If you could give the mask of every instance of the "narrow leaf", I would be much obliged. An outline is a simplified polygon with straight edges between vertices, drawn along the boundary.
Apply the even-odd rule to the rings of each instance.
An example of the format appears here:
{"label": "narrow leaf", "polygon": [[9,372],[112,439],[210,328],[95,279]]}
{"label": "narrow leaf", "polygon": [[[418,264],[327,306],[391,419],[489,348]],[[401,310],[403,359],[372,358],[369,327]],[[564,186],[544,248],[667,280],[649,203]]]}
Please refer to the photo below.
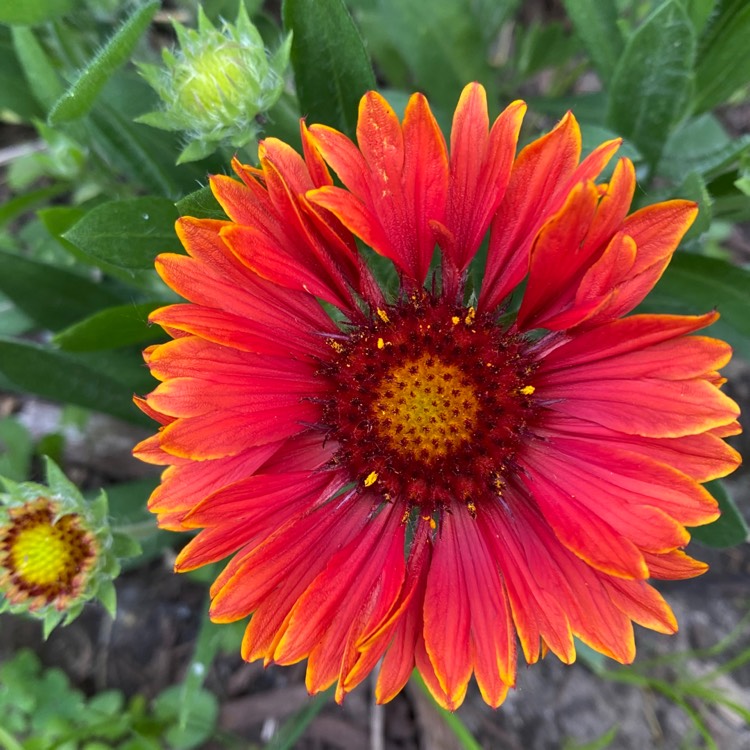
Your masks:
{"label": "narrow leaf", "polygon": [[695,36],[692,25],[679,0],[668,0],[646,19],[629,40],[612,77],[607,123],[622,135],[633,140],[650,165],[654,167],[660,156],[665,142],[673,128],[684,115],[689,104],[692,87],[692,68],[695,51]]}
{"label": "narrow leaf", "polygon": [[21,482],[28,479],[34,450],[34,442],[28,430],[19,422],[11,417],[0,419],[0,476],[15,481]]}
{"label": "narrow leaf", "polygon": [[458,744],[465,750],[482,750],[480,745],[460,718],[457,713],[448,711],[440,706],[435,700],[419,672],[416,669],[412,674],[412,679],[425,695],[428,699],[435,712],[445,723],[454,735]]}
{"label": "narrow leaf", "polygon": [[334,693],[334,688],[329,689],[311,697],[306,704],[288,719],[284,723],[266,746],[266,750],[293,750],[297,745],[297,740],[302,737],[305,730],[317,715],[330,701]]}
{"label": "narrow leaf", "polygon": [[153,267],[154,258],[159,252],[176,251],[180,249],[174,230],[174,224],[178,216],[177,210],[172,202],[164,198],[154,197],[141,197],[106,203],[92,209],[63,236],[93,258],[122,268],[144,269]]}
{"label": "narrow leaf", "polygon": [[750,4],[745,0],[722,0],[719,4],[718,12],[701,44],[695,73],[696,79],[696,90],[695,111],[707,111],[728,100],[733,93],[750,82],[750,9]]}
{"label": "narrow leaf", "polygon": [[49,186],[23,193],[10,200],[6,201],[3,205],[0,205],[0,227],[27,211],[33,208],[36,204],[49,201],[51,199],[67,191],[68,187],[63,184],[54,184]]}
{"label": "narrow leaf", "polygon": [[707,546],[715,548],[729,548],[740,544],[748,540],[750,532],[744,519],[722,482],[713,480],[705,485],[718,502],[721,510],[721,517],[709,525],[690,529],[692,538]]}
{"label": "narrow leaf", "polygon": [[[143,424],[149,423],[132,404],[131,398],[133,391],[144,392],[150,387],[145,382],[132,379],[132,373],[123,369],[124,361],[120,358],[84,357],[72,355],[29,343],[0,338],[0,372],[6,385],[23,392],[30,392],[42,397],[61,402],[73,404],[96,411],[100,411],[128,421]],[[119,371],[119,377],[114,376],[113,371]]]}
{"label": "narrow leaf", "polygon": [[103,102],[99,102],[86,123],[90,131],[90,137],[94,145],[101,153],[104,159],[126,174],[134,184],[142,186],[150,191],[176,198],[184,192],[173,167],[177,152],[176,137],[171,134],[158,133],[147,126],[132,122],[115,109]]}
{"label": "narrow leaf", "polygon": [[0,23],[12,25],[14,24],[30,26],[43,23],[64,15],[72,10],[75,6],[75,0],[25,0],[18,2],[7,0],[0,3]]}
{"label": "narrow leaf", "polygon": [[12,39],[9,29],[0,28],[0,110],[8,110],[25,122],[30,122],[33,118],[42,116],[40,107],[30,92],[12,46]]}
{"label": "narrow leaf", "polygon": [[616,4],[599,0],[563,0],[565,9],[590,57],[603,79],[608,82],[612,77],[624,48],[624,44],[621,32],[617,24],[618,16]]}
{"label": "narrow leaf", "polygon": [[15,51],[22,68],[24,77],[33,96],[46,112],[63,92],[63,85],[53,65],[31,29],[24,26],[12,27],[12,38]]}
{"label": "narrow leaf", "polygon": [[147,303],[121,305],[105,309],[59,332],[53,339],[53,343],[65,350],[73,352],[107,350],[135,344],[154,341],[162,338],[160,329],[151,326],[148,322],[148,314],[165,303],[162,302],[145,302]]}
{"label": "narrow leaf", "polygon": [[101,285],[71,271],[38,261],[0,250],[0,290],[21,310],[42,327],[56,330],[90,315],[100,308],[122,303],[122,298]]}
{"label": "narrow leaf", "polygon": [[310,122],[321,122],[337,128],[351,136],[355,132],[359,100],[366,91],[375,88],[376,83],[370,62],[361,37],[342,0],[284,0],[282,10],[285,27],[293,33],[291,59],[302,113],[308,117]]}
{"label": "narrow leaf", "polygon": [[70,87],[55,103],[49,113],[48,120],[51,125],[58,125],[63,122],[77,119],[88,113],[102,88],[115,71],[127,61],[140,38],[149,26],[153,17],[160,6],[159,2],[154,0],[139,7],[98,52]]}

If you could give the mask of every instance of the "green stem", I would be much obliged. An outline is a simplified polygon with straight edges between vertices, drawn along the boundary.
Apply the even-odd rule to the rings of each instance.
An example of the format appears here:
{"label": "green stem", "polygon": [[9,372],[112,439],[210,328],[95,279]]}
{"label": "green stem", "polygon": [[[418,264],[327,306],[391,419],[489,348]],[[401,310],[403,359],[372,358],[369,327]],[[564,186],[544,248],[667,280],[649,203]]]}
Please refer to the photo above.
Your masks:
{"label": "green stem", "polygon": [[146,539],[152,537],[157,530],[154,519],[137,522],[113,526],[111,530],[132,537],[137,541],[141,541]]}
{"label": "green stem", "polygon": [[6,750],[23,750],[22,745],[18,742],[8,733],[0,726],[0,745]]}
{"label": "green stem", "polygon": [[419,686],[435,707],[445,723],[454,734],[462,746],[466,750],[483,750],[477,742],[469,730],[460,718],[454,713],[446,710],[438,704],[421,676],[416,669],[412,675],[412,680]]}

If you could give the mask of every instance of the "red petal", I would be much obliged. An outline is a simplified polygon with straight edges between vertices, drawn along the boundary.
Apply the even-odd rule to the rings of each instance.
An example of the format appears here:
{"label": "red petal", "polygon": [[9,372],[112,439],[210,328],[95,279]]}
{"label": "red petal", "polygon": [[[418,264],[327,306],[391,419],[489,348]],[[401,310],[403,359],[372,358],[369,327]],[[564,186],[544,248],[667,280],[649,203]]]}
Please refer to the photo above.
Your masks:
{"label": "red petal", "polygon": [[609,596],[616,606],[635,622],[642,626],[661,633],[670,634],[676,633],[678,628],[676,619],[670,607],[653,587],[642,581],[625,581],[612,579],[607,585]]}
{"label": "red petal", "polygon": [[568,618],[557,599],[555,592],[559,589],[553,567],[546,564],[547,556],[533,532],[525,527],[521,528],[514,518],[498,506],[491,505],[477,517],[486,543],[498,562],[503,576],[514,621],[527,663],[531,664],[539,659],[542,639],[559,658],[566,663],[572,663],[575,658],[574,642]]}
{"label": "red petal", "polygon": [[564,475],[564,487],[549,478],[560,476],[557,465],[546,467],[544,458],[529,453],[524,456],[524,463],[528,470],[523,482],[560,542],[588,564],[604,572],[620,577],[642,579],[648,577],[648,570],[637,546],[608,522],[590,510],[589,505],[578,500],[577,485],[568,489],[571,484],[570,471]]}
{"label": "red petal", "polygon": [[441,688],[447,696],[450,703],[460,703],[472,674],[471,633],[471,614],[469,600],[461,564],[463,538],[460,538],[452,514],[445,513],[442,519],[439,538],[435,542],[433,556],[428,574],[424,606],[424,631],[425,647]]}
{"label": "red petal", "polygon": [[384,656],[376,685],[375,694],[378,703],[384,703],[393,699],[407,683],[415,666],[415,653],[418,641],[422,641],[424,594],[432,549],[427,537],[427,523],[418,525],[407,565],[406,578],[408,585],[402,595],[402,599],[389,620],[372,637],[373,645],[383,640],[391,642]]}
{"label": "red petal", "polygon": [[540,434],[558,435],[563,434],[598,445],[613,445],[627,452],[643,456],[679,471],[699,482],[705,482],[731,473],[739,464],[741,460],[739,454],[716,435],[709,433],[704,433],[676,438],[646,438],[642,436],[630,436],[595,424],[566,417],[562,415],[556,415],[545,420],[545,432]]}
{"label": "red petal", "polygon": [[516,660],[515,631],[512,625],[504,586],[498,570],[497,562],[486,545],[477,521],[471,518],[466,510],[459,509],[451,516],[455,523],[457,536],[461,539],[460,560],[471,613],[471,638],[474,670],[477,683],[483,698],[494,709],[504,701],[509,686],[515,685]]}
{"label": "red petal", "polygon": [[[309,514],[292,518],[274,534],[249,552],[237,556],[216,580],[211,589],[212,601],[210,613],[213,621],[226,622],[242,618],[254,611],[280,586],[294,592],[293,601],[297,600],[317,574],[324,568],[338,549],[357,535],[367,521],[369,509],[366,503],[352,502],[345,498],[319,507]],[[259,654],[254,649],[248,658],[258,658]],[[257,622],[256,629],[262,626],[263,622]],[[282,619],[287,615],[281,612]]]}
{"label": "red petal", "polygon": [[225,413],[210,413],[194,417],[180,419],[164,428],[160,435],[160,442],[163,449],[173,455],[200,460],[220,458],[237,454],[251,447],[266,444],[289,437],[306,429],[305,425],[318,421],[320,417],[320,406],[307,402],[299,402],[251,412]]}
{"label": "red petal", "polygon": [[531,251],[529,274],[526,291],[518,315],[518,325],[523,330],[538,327],[540,321],[560,311],[561,305],[574,295],[574,285],[583,267],[590,262],[590,253],[597,250],[584,242],[597,207],[598,191],[592,181],[574,186],[561,210],[548,220],[540,231]]}
{"label": "red petal", "polygon": [[526,107],[522,101],[512,102],[497,119],[488,135],[489,122],[485,89],[480,85],[475,83],[465,86],[455,111],[451,133],[450,184],[445,224],[452,240],[443,248],[455,265],[459,273],[463,271],[475,254],[504,195],[509,179],[519,132]]}
{"label": "red petal", "polygon": [[537,391],[538,397],[549,400],[548,408],[560,413],[597,423],[627,434],[636,434],[651,437],[677,437],[698,433],[730,422],[738,415],[739,409],[733,401],[713,386],[703,381],[665,381],[652,378],[642,378],[637,380],[622,380],[590,381],[583,387],[579,384],[547,385]]}
{"label": "red petal", "polygon": [[163,514],[178,515],[181,519],[203,498],[223,486],[250,475],[278,449],[278,444],[270,444],[257,447],[227,458],[201,462],[190,461],[167,469],[163,474],[161,483],[151,495],[148,505],[150,511],[159,514],[160,520]]}
{"label": "red petal", "polygon": [[631,237],[635,242],[637,249],[635,261],[627,279],[618,285],[609,303],[598,313],[586,322],[587,326],[618,318],[629,312],[646,297],[664,272],[678,244],[693,222],[697,213],[697,205],[688,201],[668,201],[643,208],[628,217],[622,225],[622,233]]}
{"label": "red petal", "polygon": [[668,553],[659,555],[646,553],[645,558],[649,567],[651,577],[659,579],[672,580],[687,579],[695,577],[704,573],[708,570],[708,565],[692,558],[680,550],[674,550]]}
{"label": "red petal", "polygon": [[580,131],[574,117],[569,112],[553,131],[531,143],[521,151],[514,164],[506,193],[492,223],[487,266],[480,299],[481,309],[492,310],[517,286],[527,273],[530,248],[539,230],[546,220],[558,211],[575,185],[596,178],[619,146],[619,141],[610,141],[597,148],[577,167],[581,144]]}

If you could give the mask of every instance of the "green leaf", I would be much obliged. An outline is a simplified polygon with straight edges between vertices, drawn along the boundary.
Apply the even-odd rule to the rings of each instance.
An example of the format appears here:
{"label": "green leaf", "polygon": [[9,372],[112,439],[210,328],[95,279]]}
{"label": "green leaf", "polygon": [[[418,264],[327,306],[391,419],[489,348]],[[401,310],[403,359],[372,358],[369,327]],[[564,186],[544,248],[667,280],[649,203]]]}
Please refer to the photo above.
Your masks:
{"label": "green leaf", "polygon": [[93,258],[62,236],[86,215],[86,210],[79,207],[67,206],[54,206],[49,208],[45,208],[37,211],[37,217],[47,232],[75,261],[89,266],[93,264],[109,276],[122,282],[129,286],[135,286],[148,297],[159,297],[167,288],[153,272],[153,268],[142,270],[125,269]]}
{"label": "green leaf", "polygon": [[176,206],[178,213],[182,216],[228,220],[226,214],[212,193],[210,186],[206,186],[177,201]]}
{"label": "green leaf", "polygon": [[554,22],[544,23],[531,22],[524,30],[517,35],[521,40],[515,58],[515,63],[519,74],[522,78],[526,79],[547,68],[559,68],[565,66],[568,62],[579,50],[579,42],[562,24]]}
{"label": "green leaf", "polygon": [[750,272],[722,260],[682,251],[675,254],[669,267],[654,289],[638,309],[639,312],[682,314],[701,314],[716,308],[722,316],[709,330],[709,335],[724,339],[734,347],[736,353],[750,361],[750,305],[748,295],[750,287]]}
{"label": "green leaf", "polygon": [[605,82],[610,80],[614,74],[619,59],[623,52],[624,44],[621,32],[617,23],[618,14],[615,2],[596,0],[562,0],[566,11],[589,56]]}
{"label": "green leaf", "polygon": [[[218,717],[218,702],[215,696],[207,690],[201,689],[191,696],[191,704],[187,706],[188,718],[187,724],[183,727],[176,723],[166,731],[165,736],[170,748],[174,750],[191,750],[200,746],[213,735]],[[160,719],[177,722],[177,718],[181,709],[182,690],[180,685],[173,685],[161,693],[156,699],[154,707],[156,717]]]}
{"label": "green leaf", "polygon": [[34,325],[33,321],[27,315],[17,308],[9,298],[0,292],[0,336],[18,336],[30,330]]}
{"label": "green leaf", "polygon": [[138,304],[134,303],[107,308],[57,333],[52,342],[64,350],[73,352],[107,350],[152,341],[162,338],[161,329],[152,327],[148,322],[149,313],[166,303],[153,301]]}
{"label": "green leaf", "polygon": [[702,236],[711,226],[713,218],[713,201],[707,189],[705,181],[698,172],[691,172],[674,191],[674,197],[693,201],[697,203],[699,208],[698,216],[682,240],[686,244]]}
{"label": "green leaf", "polygon": [[101,285],[65,269],[0,250],[0,290],[20,309],[40,325],[55,331],[89,315],[100,308],[122,303],[123,299]]}
{"label": "green leaf", "polygon": [[692,87],[692,68],[695,51],[695,36],[692,25],[679,0],[667,0],[632,34],[612,76],[607,123],[622,135],[632,140],[652,167],[658,162],[665,142],[674,126],[684,115],[689,104]]}
{"label": "green leaf", "polygon": [[74,9],[76,4],[75,0],[23,0],[17,2],[13,0],[6,0],[0,3],[0,23],[11,25],[15,24],[29,26],[43,23],[64,15]]}
{"label": "green leaf", "polygon": [[105,161],[128,176],[135,185],[139,185],[154,193],[176,198],[184,193],[179,175],[173,170],[178,148],[176,137],[133,122],[105,102],[100,101],[85,122],[90,132],[90,139]]}
{"label": "green leaf", "polygon": [[564,743],[562,750],[605,750],[611,746],[619,731],[619,725],[615,724],[607,730],[607,731],[597,738],[590,742],[586,742],[582,744],[569,740]]}
{"label": "green leaf", "polygon": [[50,60],[31,29],[24,26],[12,27],[13,45],[31,93],[46,112],[61,94],[63,90],[63,86],[53,64]]}
{"label": "green leaf", "polygon": [[361,23],[366,24],[368,43],[373,30],[381,35],[380,49],[373,42],[373,55],[379,67],[389,64],[387,58],[395,52],[402,58],[410,72],[409,80],[405,82],[412,91],[416,81],[420,90],[426,94],[432,106],[452,112],[463,87],[472,80],[480,81],[487,89],[489,101],[497,100],[498,84],[497,69],[490,65],[487,58],[487,47],[479,25],[470,13],[468,0],[411,0],[407,3],[400,0],[378,0],[376,8],[361,15]]}
{"label": "green leaf", "polygon": [[313,122],[325,123],[353,136],[355,132],[359,100],[366,91],[375,88],[375,78],[361,37],[342,0],[284,0],[282,10],[285,27],[293,32],[291,59],[301,111]]}
{"label": "green leaf", "polygon": [[42,112],[24,80],[23,72],[19,64],[12,46],[11,30],[0,27],[0,111],[11,112],[25,122],[30,122],[33,118],[41,116]]}
{"label": "green leaf", "polygon": [[694,28],[697,34],[701,34],[712,15],[716,4],[716,0],[685,0],[685,6]]}
{"label": "green leaf", "polygon": [[15,419],[9,417],[0,420],[0,476],[20,482],[28,479],[31,466],[31,461],[34,449],[34,443],[28,430]]}
{"label": "green leaf", "polygon": [[104,261],[122,268],[135,269],[152,268],[156,254],[180,249],[174,230],[174,224],[178,216],[177,210],[172,202],[167,199],[158,197],[141,197],[105,203],[92,209],[63,236],[94,259]]}
{"label": "green leaf", "polygon": [[311,697],[305,705],[285,721],[266,746],[266,750],[293,750],[296,746],[297,740],[302,736],[305,730],[312,721],[331,700],[334,693],[334,688],[329,689]]}
{"label": "green leaf", "polygon": [[736,91],[750,82],[750,4],[745,0],[719,0],[718,10],[701,42],[695,73],[696,86],[695,111],[702,111],[710,109],[726,101]]}
{"label": "green leaf", "polygon": [[150,387],[143,377],[137,382],[131,369],[129,372],[122,358],[104,358],[100,356],[75,356],[43,347],[35,344],[0,338],[0,373],[9,387],[60,402],[76,404],[92,410],[104,412],[131,422],[146,424],[150,421],[142,415],[132,403],[131,398],[134,391],[145,391]]}
{"label": "green leaf", "polygon": [[509,20],[521,4],[521,0],[469,0],[469,11],[474,18],[474,22],[486,44],[494,44],[503,24]]}
{"label": "green leaf", "polygon": [[707,482],[705,487],[718,501],[721,512],[721,517],[709,525],[691,528],[690,532],[693,539],[707,546],[715,548],[729,548],[740,544],[748,540],[749,531],[745,520],[731,497],[727,492],[722,482],[718,481]]}
{"label": "green leaf", "polygon": [[82,117],[89,112],[102,88],[119,67],[127,61],[140,38],[149,26],[153,17],[160,6],[160,2],[154,0],[139,7],[96,54],[66,92],[56,101],[49,112],[48,121],[53,126]]}
{"label": "green leaf", "polygon": [[692,172],[696,172],[708,179],[713,178],[730,167],[746,152],[750,151],[750,133],[731,140],[718,120],[713,114],[705,114],[689,120],[673,133],[667,141],[657,174],[678,183]]}

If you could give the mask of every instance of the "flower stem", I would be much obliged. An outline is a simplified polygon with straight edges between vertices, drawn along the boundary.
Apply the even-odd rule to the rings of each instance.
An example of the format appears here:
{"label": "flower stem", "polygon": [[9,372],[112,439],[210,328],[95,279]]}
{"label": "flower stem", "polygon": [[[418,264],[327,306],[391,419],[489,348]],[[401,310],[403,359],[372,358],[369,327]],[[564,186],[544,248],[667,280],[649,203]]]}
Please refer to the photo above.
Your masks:
{"label": "flower stem", "polygon": [[416,669],[412,674],[412,680],[418,685],[433,704],[437,711],[441,716],[445,723],[454,734],[463,748],[466,750],[483,750],[464,723],[455,713],[448,711],[439,705],[435,700],[423,679]]}
{"label": "flower stem", "polygon": [[18,742],[9,734],[5,730],[0,727],[0,746],[6,750],[23,750],[22,745]]}

